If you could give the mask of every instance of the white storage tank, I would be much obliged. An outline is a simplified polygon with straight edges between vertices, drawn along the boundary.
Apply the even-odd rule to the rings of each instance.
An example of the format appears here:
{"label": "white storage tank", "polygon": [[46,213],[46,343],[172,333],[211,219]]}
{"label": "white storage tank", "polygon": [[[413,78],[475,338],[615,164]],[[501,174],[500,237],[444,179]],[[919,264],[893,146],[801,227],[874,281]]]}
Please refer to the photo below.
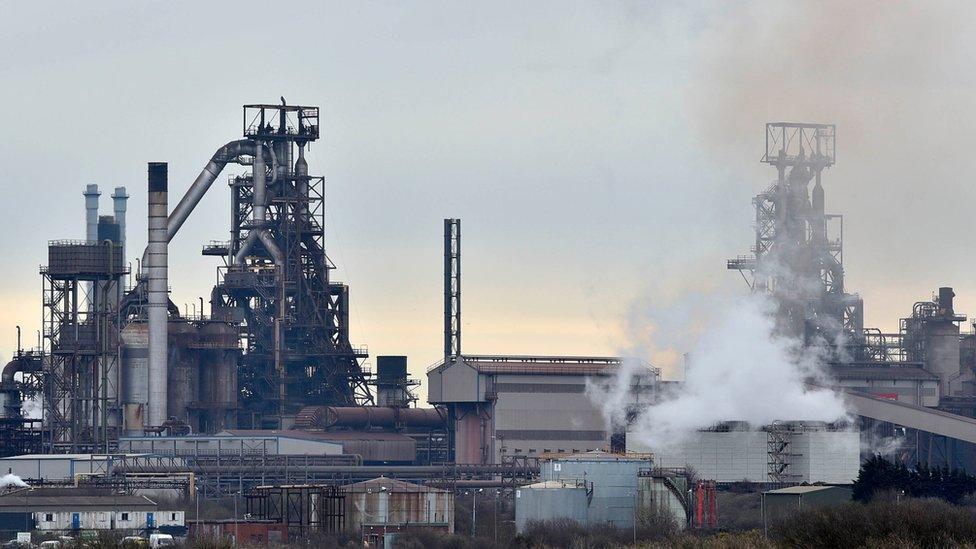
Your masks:
{"label": "white storage tank", "polygon": [[540,464],[542,480],[558,480],[585,481],[592,490],[588,513],[588,524],[609,524],[618,528],[632,528],[634,524],[635,508],[637,495],[638,473],[641,469],[649,469],[652,465],[649,454],[614,454],[601,451],[592,451],[553,458]]}
{"label": "white storage tank", "polygon": [[588,490],[582,481],[556,480],[549,480],[521,487],[516,490],[515,497],[515,522],[518,533],[523,533],[528,523],[567,519],[575,521],[585,526],[588,520]]}

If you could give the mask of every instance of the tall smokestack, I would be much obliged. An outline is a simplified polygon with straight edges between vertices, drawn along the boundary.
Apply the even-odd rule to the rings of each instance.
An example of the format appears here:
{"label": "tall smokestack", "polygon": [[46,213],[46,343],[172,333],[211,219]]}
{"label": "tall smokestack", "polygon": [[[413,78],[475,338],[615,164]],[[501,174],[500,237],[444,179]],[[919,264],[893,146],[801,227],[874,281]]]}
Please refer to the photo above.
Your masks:
{"label": "tall smokestack", "polygon": [[168,419],[167,408],[167,379],[168,375],[167,358],[167,342],[168,330],[167,319],[168,297],[168,251],[167,226],[168,204],[168,163],[150,162],[148,166],[148,237],[146,274],[148,286],[148,359],[148,425],[153,426],[161,426]]}
{"label": "tall smokestack", "polygon": [[89,243],[97,241],[98,215],[100,193],[97,184],[88,184],[83,195],[85,197],[86,219],[86,239]]}
{"label": "tall smokestack", "polygon": [[444,219],[444,346],[445,362],[460,356],[461,352],[461,307],[460,298],[461,294],[460,281],[461,272],[460,255],[460,219]]}
{"label": "tall smokestack", "polygon": [[122,246],[122,252],[123,262],[126,262],[126,217],[127,201],[129,197],[124,186],[122,187],[116,187],[114,192],[111,197],[113,200],[114,214],[115,222],[118,224],[120,233],[120,243]]}

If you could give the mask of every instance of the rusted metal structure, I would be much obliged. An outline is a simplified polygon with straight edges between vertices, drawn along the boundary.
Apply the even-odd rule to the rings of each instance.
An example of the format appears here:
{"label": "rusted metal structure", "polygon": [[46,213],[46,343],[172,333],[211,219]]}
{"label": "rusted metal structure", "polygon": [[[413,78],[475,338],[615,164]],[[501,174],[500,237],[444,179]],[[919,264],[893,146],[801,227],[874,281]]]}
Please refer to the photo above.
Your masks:
{"label": "rusted metal structure", "polygon": [[259,520],[283,525],[290,537],[301,538],[314,533],[323,533],[332,534],[344,531],[346,508],[344,491],[336,484],[302,484],[300,485],[259,486],[246,493],[245,497],[247,513]]}
{"label": "rusted metal structure", "polygon": [[420,485],[385,477],[346,485],[341,488],[345,498],[345,531],[358,534],[371,545],[379,541],[385,533],[423,529],[454,533],[454,493],[443,489]]}

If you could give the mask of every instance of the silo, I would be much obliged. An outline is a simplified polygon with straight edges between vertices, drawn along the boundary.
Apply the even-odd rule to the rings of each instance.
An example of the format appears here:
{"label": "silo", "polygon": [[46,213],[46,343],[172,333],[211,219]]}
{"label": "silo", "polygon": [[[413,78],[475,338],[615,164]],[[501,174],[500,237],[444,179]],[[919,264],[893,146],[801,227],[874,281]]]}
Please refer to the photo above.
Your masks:
{"label": "silo", "polygon": [[237,368],[240,351],[237,327],[233,324],[225,322],[211,321],[201,324],[199,334],[199,399],[207,404],[207,409],[202,411],[198,428],[202,432],[218,432],[224,429],[236,428],[237,388]]}
{"label": "silo", "polygon": [[168,416],[164,419],[175,418],[190,425],[194,432],[200,430],[196,412],[200,403],[198,396],[199,385],[197,377],[199,369],[198,334],[196,325],[180,320],[170,320],[168,324],[168,336],[167,363],[168,367],[167,392],[167,406]]}
{"label": "silo", "polygon": [[592,488],[592,496],[589,507],[588,524],[610,524],[618,528],[633,528],[634,519],[637,496],[637,484],[638,472],[642,469],[649,469],[652,465],[649,457],[639,455],[615,454],[599,451],[591,451],[552,459],[541,464],[541,475],[544,480],[585,480]]}
{"label": "silo", "polygon": [[148,325],[144,322],[131,322],[121,331],[122,353],[121,383],[124,429],[126,434],[130,436],[141,436],[144,432],[145,415],[148,396]]}
{"label": "silo", "polygon": [[528,523],[567,519],[575,521],[584,526],[588,524],[588,490],[582,481],[558,480],[549,480],[517,488],[515,496],[515,522],[518,533],[523,533]]}

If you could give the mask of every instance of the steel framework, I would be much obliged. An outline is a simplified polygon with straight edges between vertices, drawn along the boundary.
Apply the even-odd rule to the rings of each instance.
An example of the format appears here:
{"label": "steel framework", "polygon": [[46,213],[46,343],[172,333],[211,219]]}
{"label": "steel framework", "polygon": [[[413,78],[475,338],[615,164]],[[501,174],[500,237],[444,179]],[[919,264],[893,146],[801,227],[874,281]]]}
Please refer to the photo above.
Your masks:
{"label": "steel framework", "polygon": [[289,531],[289,536],[301,537],[312,532],[334,533],[341,532],[344,526],[344,513],[345,495],[337,484],[305,484],[303,485],[269,486],[256,487],[245,495],[247,512],[257,519],[271,521],[277,524],[283,524]]}
{"label": "steel framework", "polygon": [[[319,137],[319,116],[317,107],[276,105],[246,105],[245,110],[244,137],[255,142],[256,151],[268,151],[272,162],[251,162],[251,173],[231,177],[231,240],[227,244],[205,247],[204,254],[225,256],[226,264],[218,269],[218,282],[212,293],[211,304],[217,310],[241,322],[241,335],[244,351],[239,372],[239,404],[238,425],[244,428],[281,428],[288,425],[283,419],[295,415],[303,406],[333,404],[340,405],[373,403],[367,382],[369,375],[361,363],[367,356],[366,349],[353,347],[349,340],[349,288],[329,279],[333,266],[325,252],[325,178],[309,175],[304,155],[306,146]],[[260,181],[267,181],[266,197],[261,205],[261,188],[255,185],[255,170],[263,170]],[[255,214],[258,205],[265,215]]]}
{"label": "steel framework", "polygon": [[58,241],[49,244],[49,265],[41,268],[43,293],[43,352],[48,358],[44,363],[43,401],[46,418],[42,439],[46,452],[86,452],[104,453],[112,450],[117,442],[120,411],[118,404],[118,362],[119,326],[112,297],[118,295],[122,277],[128,272],[121,260],[121,245],[112,242]]}
{"label": "steel framework", "polygon": [[791,444],[793,431],[789,426],[779,423],[774,423],[766,427],[767,434],[768,474],[769,482],[779,484],[795,483],[799,476],[792,472],[792,460],[799,455],[792,452]]}
{"label": "steel framework", "polygon": [[753,200],[755,211],[755,241],[750,254],[727,260],[727,268],[739,271],[753,290],[772,294],[779,308],[779,325],[785,331],[806,340],[821,337],[833,344],[844,333],[848,342],[860,342],[863,330],[863,303],[857,295],[845,293],[844,285],[843,252],[843,217],[825,213],[824,191],[821,182],[823,169],[833,166],[835,159],[835,125],[779,122],[766,124],[766,148],[762,161],[776,168],[778,178]]}

